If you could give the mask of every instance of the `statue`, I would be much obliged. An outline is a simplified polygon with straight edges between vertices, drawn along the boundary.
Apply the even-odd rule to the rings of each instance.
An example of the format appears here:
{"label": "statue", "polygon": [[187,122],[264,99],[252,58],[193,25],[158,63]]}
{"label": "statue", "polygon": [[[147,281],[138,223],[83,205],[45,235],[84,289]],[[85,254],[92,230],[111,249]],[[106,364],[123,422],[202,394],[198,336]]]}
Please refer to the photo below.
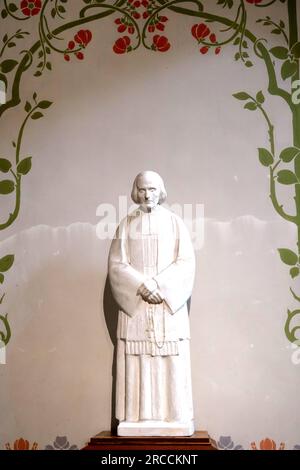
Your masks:
{"label": "statue", "polygon": [[190,436],[194,433],[190,359],[190,333],[187,302],[192,292],[195,265],[193,249],[189,234],[182,220],[175,214],[160,205],[166,200],[166,192],[162,178],[156,172],[146,171],[137,175],[133,184],[132,200],[140,206],[127,216],[119,225],[109,253],[109,278],[113,294],[120,308],[118,320],[117,337],[116,417],[119,421],[118,436]]}

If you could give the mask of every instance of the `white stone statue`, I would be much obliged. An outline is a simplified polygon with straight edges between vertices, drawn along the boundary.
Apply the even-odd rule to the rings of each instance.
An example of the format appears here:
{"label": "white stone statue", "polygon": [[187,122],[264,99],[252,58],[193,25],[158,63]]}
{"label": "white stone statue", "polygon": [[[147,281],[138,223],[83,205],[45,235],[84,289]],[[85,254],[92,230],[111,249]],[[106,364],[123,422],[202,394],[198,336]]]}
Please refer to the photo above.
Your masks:
{"label": "white stone statue", "polygon": [[133,184],[132,200],[140,206],[125,218],[119,226],[111,246],[109,257],[109,277],[113,294],[120,308],[118,320],[117,335],[116,417],[119,421],[118,436],[188,436],[194,433],[190,359],[190,333],[187,300],[191,297],[195,267],[194,253],[189,234],[183,222],[178,216],[161,206],[166,198],[166,192],[163,181],[156,172],[146,171],[137,175]]}

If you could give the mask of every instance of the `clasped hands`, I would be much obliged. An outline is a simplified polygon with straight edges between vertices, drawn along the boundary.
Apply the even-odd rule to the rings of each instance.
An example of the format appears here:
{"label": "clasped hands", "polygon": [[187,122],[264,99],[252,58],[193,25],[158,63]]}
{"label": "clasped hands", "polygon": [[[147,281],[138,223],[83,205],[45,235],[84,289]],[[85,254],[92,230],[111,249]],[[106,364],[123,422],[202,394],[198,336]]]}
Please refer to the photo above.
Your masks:
{"label": "clasped hands", "polygon": [[137,292],[137,295],[141,295],[142,299],[146,302],[150,304],[159,304],[163,302],[163,296],[155,280],[153,279],[148,279],[142,284],[140,286]]}

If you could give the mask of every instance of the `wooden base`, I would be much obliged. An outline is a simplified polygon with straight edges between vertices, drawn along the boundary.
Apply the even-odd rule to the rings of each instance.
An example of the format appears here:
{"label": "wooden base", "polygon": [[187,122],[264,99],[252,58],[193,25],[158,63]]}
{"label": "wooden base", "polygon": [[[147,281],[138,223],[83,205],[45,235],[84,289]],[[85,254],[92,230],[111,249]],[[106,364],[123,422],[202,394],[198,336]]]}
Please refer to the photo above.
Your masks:
{"label": "wooden base", "polygon": [[93,450],[104,451],[108,450],[113,451],[126,450],[130,451],[143,450],[183,450],[187,451],[192,450],[217,450],[216,443],[211,439],[206,431],[196,431],[192,436],[186,437],[126,437],[114,436],[108,431],[103,431],[91,438],[89,444],[82,450]]}

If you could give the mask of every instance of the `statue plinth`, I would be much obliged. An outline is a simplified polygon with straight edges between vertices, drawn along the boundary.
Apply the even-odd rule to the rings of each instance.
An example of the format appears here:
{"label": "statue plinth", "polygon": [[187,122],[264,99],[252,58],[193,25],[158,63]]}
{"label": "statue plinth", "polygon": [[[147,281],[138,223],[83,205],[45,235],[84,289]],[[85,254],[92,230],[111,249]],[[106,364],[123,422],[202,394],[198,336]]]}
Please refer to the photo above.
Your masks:
{"label": "statue plinth", "polygon": [[117,431],[117,436],[128,437],[160,437],[162,436],[167,437],[180,436],[180,437],[193,435],[194,431],[194,421],[192,420],[184,423],[180,422],[172,422],[149,420],[134,422],[121,421],[119,425]]}
{"label": "statue plinth", "polygon": [[211,439],[206,431],[195,431],[193,435],[189,436],[161,436],[157,437],[139,436],[117,436],[113,435],[108,431],[103,431],[91,438],[89,444],[82,450],[115,451],[123,450],[133,451],[142,450],[140,451],[157,450],[168,450],[172,451],[183,450],[187,451],[192,450],[200,451],[201,450],[217,450],[216,442]]}

